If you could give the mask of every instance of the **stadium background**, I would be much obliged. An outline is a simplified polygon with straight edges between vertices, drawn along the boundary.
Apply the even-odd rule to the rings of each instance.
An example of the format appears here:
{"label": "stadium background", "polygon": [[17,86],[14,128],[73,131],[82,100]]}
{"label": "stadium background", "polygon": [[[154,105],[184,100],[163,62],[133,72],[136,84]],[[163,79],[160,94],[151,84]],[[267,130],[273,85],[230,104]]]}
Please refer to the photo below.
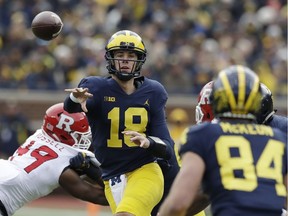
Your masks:
{"label": "stadium background", "polygon": [[[128,29],[139,33],[142,37],[148,51],[147,60],[143,67],[142,74],[150,78],[158,80],[164,85],[170,96],[167,105],[167,116],[170,124],[169,114],[176,108],[183,108],[188,115],[186,123],[194,124],[194,111],[200,89],[208,82],[223,68],[231,64],[241,64],[246,65],[257,72],[262,82],[266,84],[272,91],[279,114],[287,115],[287,2],[283,0],[255,0],[249,1],[227,0],[146,0],[52,0],[48,1],[36,0],[0,0],[0,114],[2,114],[6,103],[16,102],[20,109],[31,121],[34,129],[39,128],[42,122],[42,117],[46,109],[52,104],[63,101],[66,95],[62,89],[76,86],[82,77],[92,75],[107,75],[104,58],[106,40],[115,32],[122,29]],[[64,24],[63,30],[59,37],[49,43],[35,38],[30,29],[31,21],[36,14],[45,10],[50,10],[57,13],[61,18]],[[56,197],[65,195],[61,189],[52,194]],[[24,211],[16,216],[25,216]],[[78,203],[80,207],[85,209],[84,205]],[[60,201],[56,199],[55,205]],[[33,216],[31,211],[28,215]]]}

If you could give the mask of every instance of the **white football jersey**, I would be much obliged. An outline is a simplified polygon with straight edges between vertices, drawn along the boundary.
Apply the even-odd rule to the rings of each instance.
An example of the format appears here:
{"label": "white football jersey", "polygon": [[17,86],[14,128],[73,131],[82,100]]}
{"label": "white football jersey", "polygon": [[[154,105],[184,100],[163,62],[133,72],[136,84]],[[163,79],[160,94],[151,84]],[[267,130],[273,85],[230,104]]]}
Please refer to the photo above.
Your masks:
{"label": "white football jersey", "polygon": [[66,167],[69,166],[69,159],[77,155],[77,153],[82,150],[72,148],[71,146],[57,142],[53,140],[41,130],[37,130],[33,135],[28,138],[24,144],[20,146],[8,160],[0,160],[0,199],[4,205],[9,216],[14,214],[16,210],[23,206],[25,204],[31,201],[44,196],[50,193],[59,186],[58,180],[61,174]]}

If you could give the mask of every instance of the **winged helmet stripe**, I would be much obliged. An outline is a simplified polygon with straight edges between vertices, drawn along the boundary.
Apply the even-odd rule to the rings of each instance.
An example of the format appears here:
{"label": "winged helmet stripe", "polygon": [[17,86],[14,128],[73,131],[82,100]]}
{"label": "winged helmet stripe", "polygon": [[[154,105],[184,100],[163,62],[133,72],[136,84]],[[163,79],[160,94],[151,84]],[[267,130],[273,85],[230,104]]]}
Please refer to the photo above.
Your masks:
{"label": "winged helmet stripe", "polygon": [[242,110],[244,106],[246,91],[245,73],[244,70],[245,70],[243,66],[239,66],[238,64],[237,68],[238,76],[238,107],[237,109],[241,109]]}
{"label": "winged helmet stripe", "polygon": [[248,110],[251,106],[258,93],[259,85],[259,79],[256,75],[255,77],[252,89],[250,94],[244,107],[245,110]]}
{"label": "winged helmet stripe", "polygon": [[229,81],[225,72],[225,70],[220,72],[219,76],[223,85],[225,91],[228,98],[229,103],[231,108],[231,110],[235,110],[236,106],[236,101],[232,90],[230,85]]}

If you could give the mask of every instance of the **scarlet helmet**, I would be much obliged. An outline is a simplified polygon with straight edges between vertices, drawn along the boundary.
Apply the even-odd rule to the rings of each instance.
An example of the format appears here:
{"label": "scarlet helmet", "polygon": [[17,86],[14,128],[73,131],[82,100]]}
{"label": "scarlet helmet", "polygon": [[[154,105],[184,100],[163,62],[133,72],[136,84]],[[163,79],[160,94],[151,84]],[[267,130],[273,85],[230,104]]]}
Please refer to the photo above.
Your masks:
{"label": "scarlet helmet", "polygon": [[196,123],[198,124],[204,122],[204,121],[208,121],[211,122],[214,118],[214,117],[210,100],[210,96],[212,91],[213,81],[210,81],[202,88],[198,97],[198,104],[196,105],[195,114]]}
{"label": "scarlet helmet", "polygon": [[[106,51],[105,58],[108,64],[107,65],[108,72],[111,74],[115,74],[120,80],[125,81],[129,80],[134,77],[139,77],[140,75],[140,71],[142,66],[146,60],[146,49],[141,37],[136,33],[132,31],[126,30],[121,30],[123,31],[119,31],[112,35],[108,42],[106,47]],[[126,50],[135,52],[137,54],[138,60],[134,60],[135,68],[134,72],[129,73],[116,70],[115,65],[114,51],[116,51],[117,50]]]}
{"label": "scarlet helmet", "polygon": [[91,142],[90,140],[91,132],[86,116],[84,112],[78,113],[69,113],[65,111],[63,107],[64,103],[58,103],[48,108],[44,117],[42,129],[52,138],[57,141],[71,146],[75,148],[87,150],[90,146]]}

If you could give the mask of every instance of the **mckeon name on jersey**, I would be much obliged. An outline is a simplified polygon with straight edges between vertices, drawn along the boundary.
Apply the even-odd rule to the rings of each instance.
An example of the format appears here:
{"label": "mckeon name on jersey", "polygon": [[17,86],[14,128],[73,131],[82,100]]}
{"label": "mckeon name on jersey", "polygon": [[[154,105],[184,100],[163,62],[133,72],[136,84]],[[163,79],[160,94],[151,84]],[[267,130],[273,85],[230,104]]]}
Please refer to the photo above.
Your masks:
{"label": "mckeon name on jersey", "polygon": [[232,215],[268,215],[281,215],[281,209],[285,205],[286,190],[283,181],[283,177],[287,172],[287,149],[286,151],[287,136],[278,129],[263,125],[253,124],[244,124],[228,122],[220,122],[215,124],[205,123],[190,128],[186,135],[185,142],[181,147],[180,154],[191,151],[199,155],[205,163],[205,171],[203,179],[203,185],[205,192],[210,195],[211,204],[213,215],[229,216]]}

